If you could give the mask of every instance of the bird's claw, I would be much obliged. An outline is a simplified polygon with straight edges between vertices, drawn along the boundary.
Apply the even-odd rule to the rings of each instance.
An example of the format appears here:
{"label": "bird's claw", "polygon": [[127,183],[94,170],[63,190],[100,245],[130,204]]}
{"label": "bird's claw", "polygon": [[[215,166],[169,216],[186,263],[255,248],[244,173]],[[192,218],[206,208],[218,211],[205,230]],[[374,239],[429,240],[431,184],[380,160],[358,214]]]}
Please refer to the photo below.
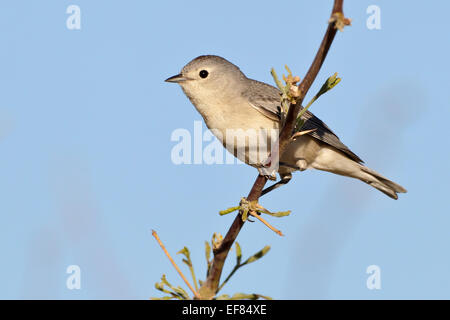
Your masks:
{"label": "bird's claw", "polygon": [[240,211],[242,216],[242,220],[244,221],[248,220],[248,214],[249,212],[253,212],[258,214],[262,211],[267,211],[267,209],[266,209],[259,204],[257,200],[251,201],[247,200],[247,198],[241,198],[240,204]]}
{"label": "bird's claw", "polygon": [[275,181],[276,179],[276,173],[278,172],[270,167],[266,167],[262,166],[257,168],[260,175],[265,177],[269,180]]}

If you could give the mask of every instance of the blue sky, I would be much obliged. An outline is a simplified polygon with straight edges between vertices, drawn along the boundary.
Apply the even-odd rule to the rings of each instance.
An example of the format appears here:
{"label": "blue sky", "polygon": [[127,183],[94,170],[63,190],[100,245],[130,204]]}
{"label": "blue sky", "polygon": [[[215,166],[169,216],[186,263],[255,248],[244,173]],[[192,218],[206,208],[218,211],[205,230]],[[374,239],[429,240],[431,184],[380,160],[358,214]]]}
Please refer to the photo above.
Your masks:
{"label": "blue sky", "polygon": [[[172,254],[188,245],[200,278],[205,272],[203,243],[215,232],[225,233],[234,216],[218,216],[218,211],[236,204],[248,192],[258,172],[244,165],[174,165],[169,154],[176,143],[169,139],[176,128],[191,130],[201,117],[176,85],[162,81],[178,72],[189,61],[200,54],[217,54],[235,63],[251,78],[271,83],[270,68],[275,67],[281,73],[285,63],[302,78],[310,64],[325,31],[332,1],[231,1],[223,2],[199,1],[12,1],[0,3],[0,195],[1,233],[0,298],[83,299],[146,299],[160,294],[153,287],[164,272],[173,284],[183,284],[150,234],[155,228]],[[407,1],[360,1],[345,1],[345,15],[353,19],[353,25],[338,34],[312,91],[316,92],[326,78],[337,71],[343,81],[313,105],[311,110],[331,127],[343,141],[371,167],[409,189],[397,202],[358,181],[313,170],[295,174],[293,182],[261,199],[262,204],[273,211],[292,209],[291,217],[269,220],[286,234],[281,238],[258,223],[247,223],[238,238],[245,257],[270,244],[272,248],[265,258],[239,271],[222,292],[255,292],[281,299],[361,299],[450,298],[449,214],[448,191],[450,152],[447,146],[450,94],[448,76],[449,44],[446,25],[449,1],[435,1],[433,6],[417,5]],[[66,267],[77,264],[81,269],[81,290],[66,289]],[[374,4],[381,8],[381,30],[369,30],[366,26],[367,6]],[[67,7],[74,4],[81,8],[81,30],[66,29]],[[366,268],[376,264],[381,270],[381,290],[368,290]],[[233,267],[234,251],[224,273]]]}

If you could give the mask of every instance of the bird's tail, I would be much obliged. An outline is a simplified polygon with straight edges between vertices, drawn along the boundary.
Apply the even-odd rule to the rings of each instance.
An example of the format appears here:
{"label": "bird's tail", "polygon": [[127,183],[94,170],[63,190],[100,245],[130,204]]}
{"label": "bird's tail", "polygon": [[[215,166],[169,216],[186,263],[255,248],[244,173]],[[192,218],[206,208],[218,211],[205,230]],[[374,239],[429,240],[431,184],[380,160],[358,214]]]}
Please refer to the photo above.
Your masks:
{"label": "bird's tail", "polygon": [[398,199],[397,193],[405,193],[408,191],[398,184],[386,178],[380,174],[373,170],[360,164],[360,174],[358,174],[357,178],[377,189],[390,197],[394,199]]}

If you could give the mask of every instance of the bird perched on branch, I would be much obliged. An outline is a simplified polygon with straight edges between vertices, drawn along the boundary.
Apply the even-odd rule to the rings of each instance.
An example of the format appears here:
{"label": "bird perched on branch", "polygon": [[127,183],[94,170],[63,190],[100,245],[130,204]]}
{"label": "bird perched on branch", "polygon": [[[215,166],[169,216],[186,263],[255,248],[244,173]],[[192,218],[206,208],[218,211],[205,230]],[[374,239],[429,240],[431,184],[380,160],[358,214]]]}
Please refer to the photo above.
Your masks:
{"label": "bird perched on branch", "polygon": [[[265,172],[261,154],[263,148],[266,159],[278,137],[267,133],[281,129],[284,112],[281,106],[280,91],[276,88],[268,84],[247,78],[239,68],[222,57],[210,55],[197,57],[184,66],[180,73],[167,79],[167,82],[178,83],[184,92],[204,119],[207,126],[231,153],[246,163],[258,168],[260,172]],[[301,117],[304,123],[301,129],[307,134],[297,135],[289,144],[281,156],[276,170],[280,176],[280,181],[264,190],[262,195],[288,182],[292,177],[292,172],[310,169],[316,169],[358,179],[368,184],[394,199],[398,198],[397,193],[405,193],[406,189],[364,165],[362,160],[346,146],[328,126],[307,110]],[[252,134],[264,139],[253,139]],[[244,136],[241,144],[235,142]]]}

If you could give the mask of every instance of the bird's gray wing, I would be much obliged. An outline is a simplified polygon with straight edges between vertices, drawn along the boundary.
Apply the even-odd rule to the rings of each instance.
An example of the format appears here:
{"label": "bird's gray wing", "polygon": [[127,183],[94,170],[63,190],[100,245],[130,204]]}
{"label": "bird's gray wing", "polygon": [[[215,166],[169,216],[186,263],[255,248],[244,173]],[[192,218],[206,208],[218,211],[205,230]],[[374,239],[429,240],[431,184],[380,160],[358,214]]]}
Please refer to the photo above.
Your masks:
{"label": "bird's gray wing", "polygon": [[330,145],[345,153],[349,158],[359,163],[363,163],[363,160],[349,149],[346,145],[342,143],[338,137],[325,123],[310,112],[306,111],[301,118],[304,120],[304,124],[301,130],[305,130],[316,129],[308,134],[309,135]]}
{"label": "bird's gray wing", "polygon": [[254,80],[250,80],[249,87],[241,94],[246,98],[247,98],[251,106],[264,115],[269,118],[275,121],[279,121],[281,114],[281,110],[280,91],[274,87],[264,83]]}
{"label": "bird's gray wing", "polygon": [[[249,100],[250,105],[267,117],[278,122],[281,115],[280,91],[276,88],[270,85],[254,80],[249,80],[251,81],[248,88],[241,94]],[[302,117],[304,124],[301,130],[309,130],[314,129],[309,135],[343,152],[351,159],[359,163],[363,163],[363,160],[350,150],[347,146],[343,144],[335,133],[322,121],[309,111],[306,111]]]}

